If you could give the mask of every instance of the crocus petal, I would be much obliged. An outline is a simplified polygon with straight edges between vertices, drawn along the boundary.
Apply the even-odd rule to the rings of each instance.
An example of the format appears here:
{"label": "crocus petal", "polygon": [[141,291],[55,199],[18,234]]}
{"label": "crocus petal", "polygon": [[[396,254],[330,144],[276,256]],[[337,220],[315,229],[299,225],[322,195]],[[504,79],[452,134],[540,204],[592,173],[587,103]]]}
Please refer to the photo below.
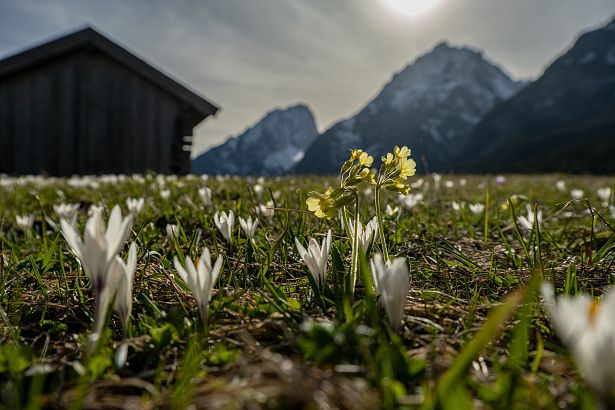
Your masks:
{"label": "crocus petal", "polygon": [[188,275],[186,271],[182,265],[177,257],[175,255],[173,262],[174,262],[174,266],[180,277],[184,282],[188,282]]}
{"label": "crocus petal", "polygon": [[136,266],[137,258],[137,248],[136,243],[132,242],[130,246],[128,255],[127,266],[127,271],[132,272],[129,279],[132,279]]}
{"label": "crocus petal", "polygon": [[298,240],[299,239],[295,238],[295,244],[297,249],[299,253],[301,258],[304,259],[307,254],[307,251]]}
{"label": "crocus petal", "polygon": [[198,276],[198,271],[195,266],[193,261],[187,256],[186,257],[186,266],[188,274],[188,278],[190,283],[192,287],[196,287],[199,288],[198,283],[199,285]]}
{"label": "crocus petal", "polygon": [[211,284],[215,283],[221,271],[222,266],[223,262],[223,257],[221,254],[216,261],[216,262],[211,272]]}
{"label": "crocus petal", "polygon": [[206,246],[203,251],[201,256],[201,260],[203,260],[205,264],[207,271],[211,271],[212,270],[211,255],[209,250]]}
{"label": "crocus petal", "polygon": [[105,235],[107,242],[108,249],[107,253],[107,257],[110,258],[115,255],[120,251],[124,244],[130,232],[132,225],[133,216],[129,215],[124,219],[118,227],[114,229],[114,234],[112,235],[108,233]]}
{"label": "crocus petal", "polygon": [[118,231],[122,222],[121,208],[116,204],[112,209],[108,222],[107,229],[105,235],[108,241],[109,240],[118,236]]}
{"label": "crocus petal", "polygon": [[63,219],[60,220],[62,232],[64,237],[68,243],[76,257],[81,260],[83,259],[83,243],[79,235],[74,226]]}

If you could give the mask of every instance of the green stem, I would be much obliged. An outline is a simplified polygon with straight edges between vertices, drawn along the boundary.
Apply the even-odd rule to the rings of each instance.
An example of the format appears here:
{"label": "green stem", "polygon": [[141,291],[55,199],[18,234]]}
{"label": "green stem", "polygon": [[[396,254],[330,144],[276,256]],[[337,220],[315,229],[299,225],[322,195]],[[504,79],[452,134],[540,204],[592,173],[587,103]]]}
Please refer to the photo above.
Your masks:
{"label": "green stem", "polygon": [[355,204],[354,227],[354,235],[352,235],[352,254],[351,271],[349,289],[350,301],[352,302],[354,294],[354,290],[356,282],[359,260],[359,252],[361,251],[359,248],[359,238],[358,234],[359,218],[359,196],[355,191]]}
{"label": "green stem", "polygon": [[203,334],[207,339],[209,329],[208,327],[209,321],[209,317],[208,306],[207,304],[203,307],[199,305],[199,311],[200,315]]}
{"label": "green stem", "polygon": [[346,206],[345,206],[343,207],[342,208],[342,214],[344,229],[346,232],[347,237],[352,240],[352,236],[349,224],[349,219],[347,213],[348,212]]}
{"label": "green stem", "polygon": [[380,238],[382,251],[384,260],[387,261],[389,260],[388,250],[386,242],[386,238],[384,232],[384,227],[382,219],[382,214],[380,204],[380,187],[376,185],[375,192],[375,203],[376,215],[378,226],[378,233]]}

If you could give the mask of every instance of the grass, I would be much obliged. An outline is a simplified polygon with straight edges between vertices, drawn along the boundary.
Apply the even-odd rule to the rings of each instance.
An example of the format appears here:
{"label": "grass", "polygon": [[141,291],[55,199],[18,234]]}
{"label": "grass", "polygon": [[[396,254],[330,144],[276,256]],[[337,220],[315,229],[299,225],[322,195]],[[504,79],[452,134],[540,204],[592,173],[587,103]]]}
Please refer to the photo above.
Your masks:
{"label": "grass", "polygon": [[[459,186],[460,177],[444,177],[438,190],[431,178],[413,192],[424,192],[424,201],[410,210],[402,207],[394,196],[384,196],[383,203],[400,206],[399,214],[385,217],[384,227],[390,255],[406,256],[412,276],[401,331],[393,331],[369,287],[368,263],[364,259],[353,301],[344,296],[343,284],[350,267],[350,243],[338,221],[319,220],[305,210],[307,191],[322,190],[336,181],[319,178],[282,178],[260,181],[265,188],[260,199],[253,189],[256,180],[233,178],[167,178],[151,175],[141,178],[103,178],[88,180],[2,180],[0,191],[0,409],[75,408],[213,408],[501,408],[593,408],[591,396],[540,307],[537,291],[541,279],[553,280],[559,293],[600,295],[614,282],[615,219],[596,196],[596,188],[615,185],[610,178],[560,176],[509,176],[501,186],[490,176],[468,176],[466,186]],[[117,203],[126,211],[126,197],[146,197],[146,205],[134,224],[130,239],[139,246],[132,318],[126,340],[117,316],[110,312],[105,333],[94,349],[87,348],[92,325],[93,297],[89,283],[61,235],[51,225],[58,220],[52,206],[61,202],[80,203],[79,226],[82,230],[90,204],[102,204],[108,212]],[[210,303],[209,334],[204,337],[194,299],[173,268],[172,257],[199,256],[204,245],[210,248],[213,258],[222,253],[226,257]],[[214,227],[213,212],[231,209],[243,217],[254,216],[253,207],[274,199],[275,216],[262,219],[254,242],[248,242],[236,226],[233,246],[228,245]],[[319,240],[332,228],[335,242],[329,260],[327,286],[319,293],[294,247],[294,237],[305,243],[312,236]],[[543,223],[530,231],[518,225],[516,216],[526,213],[526,203],[543,211]],[[565,179],[569,188],[583,188],[587,199],[574,201],[554,187],[556,179]],[[452,210],[452,201],[487,204],[482,214]],[[361,215],[363,223],[374,215],[372,193],[363,192]],[[196,192],[203,185],[213,189],[213,206],[205,207]],[[24,231],[15,223],[15,216],[34,213],[34,226]],[[127,364],[119,369],[114,361],[121,343],[128,346]],[[167,238],[166,224],[177,224],[181,230],[177,238]],[[170,199],[161,199],[159,192],[163,187],[172,191]],[[452,189],[445,186],[446,179],[454,182]]]}

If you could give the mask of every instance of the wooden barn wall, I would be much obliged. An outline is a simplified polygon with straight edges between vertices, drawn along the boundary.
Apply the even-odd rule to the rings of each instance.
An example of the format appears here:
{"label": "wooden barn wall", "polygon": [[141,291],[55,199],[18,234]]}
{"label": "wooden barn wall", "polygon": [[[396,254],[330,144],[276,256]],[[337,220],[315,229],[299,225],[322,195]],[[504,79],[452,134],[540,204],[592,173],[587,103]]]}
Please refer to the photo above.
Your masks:
{"label": "wooden barn wall", "polygon": [[52,138],[56,133],[59,121],[59,117],[67,107],[68,101],[59,101],[57,95],[62,88],[60,83],[63,79],[61,73],[70,73],[70,61],[62,63],[62,70],[56,62],[48,65],[45,70],[34,70],[17,74],[0,80],[0,171],[20,174],[37,173],[47,168],[46,164],[50,163],[56,167],[58,150]]}
{"label": "wooden barn wall", "polygon": [[186,126],[182,124],[182,107],[176,99],[99,52],[83,50],[0,80],[0,172],[20,174],[43,174],[58,175],[144,172],[150,170],[162,173],[173,173],[186,171],[190,157],[181,148]]}

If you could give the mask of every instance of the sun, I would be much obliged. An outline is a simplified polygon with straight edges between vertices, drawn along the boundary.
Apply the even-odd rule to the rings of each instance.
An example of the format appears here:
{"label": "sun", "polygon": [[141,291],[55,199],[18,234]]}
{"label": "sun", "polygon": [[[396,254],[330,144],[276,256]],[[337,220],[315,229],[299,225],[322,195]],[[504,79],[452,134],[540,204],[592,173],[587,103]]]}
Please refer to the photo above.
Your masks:
{"label": "sun", "polygon": [[432,8],[437,4],[439,0],[387,0],[390,6],[397,11],[409,15],[417,15],[422,13]]}

